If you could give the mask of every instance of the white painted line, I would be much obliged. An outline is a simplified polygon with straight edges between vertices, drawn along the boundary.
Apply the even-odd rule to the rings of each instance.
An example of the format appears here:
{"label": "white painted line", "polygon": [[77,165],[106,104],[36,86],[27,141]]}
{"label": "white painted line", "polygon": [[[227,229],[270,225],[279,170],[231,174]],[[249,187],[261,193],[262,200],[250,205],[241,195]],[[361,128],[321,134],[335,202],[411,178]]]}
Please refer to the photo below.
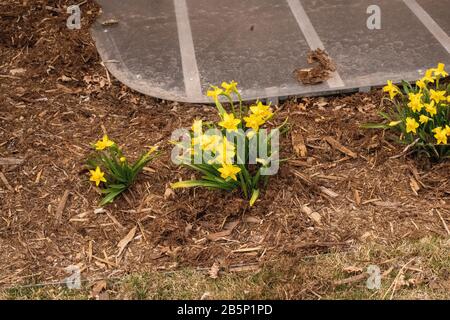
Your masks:
{"label": "white painted line", "polygon": [[186,0],[174,0],[174,4],[177,26],[181,57],[185,87],[187,97],[194,100],[202,97],[201,83],[196,59],[194,46],[187,7]]}
{"label": "white painted line", "polygon": [[[302,5],[300,0],[287,0],[289,6],[309,46],[312,50],[320,49],[325,50],[324,46],[313,26]],[[337,71],[332,74],[330,80],[329,78],[327,82],[330,88],[341,87],[345,85],[343,81]]]}
{"label": "white painted line", "polygon": [[424,25],[441,44],[446,50],[450,55],[450,38],[447,34],[434,20],[415,0],[402,0]]}

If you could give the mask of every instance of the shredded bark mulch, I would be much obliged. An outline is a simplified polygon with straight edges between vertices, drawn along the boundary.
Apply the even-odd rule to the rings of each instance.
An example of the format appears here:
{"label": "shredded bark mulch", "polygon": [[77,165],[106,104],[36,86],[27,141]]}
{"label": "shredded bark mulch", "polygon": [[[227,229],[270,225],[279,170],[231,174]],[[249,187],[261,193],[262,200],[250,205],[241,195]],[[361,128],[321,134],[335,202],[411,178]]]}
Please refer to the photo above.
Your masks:
{"label": "shredded bark mulch", "polygon": [[[109,75],[101,63],[89,33],[89,26],[98,13],[98,7],[89,1],[82,5],[82,30],[68,30],[65,25],[67,1],[2,1],[0,2],[0,270],[0,285],[61,281],[67,275],[65,268],[70,265],[80,265],[84,279],[118,277],[133,271],[171,270],[185,266],[209,268],[215,264],[232,271],[278,259],[282,255],[295,257],[337,250],[350,250],[361,242],[394,243],[403,239],[417,239],[430,235],[448,237],[443,223],[449,223],[449,163],[429,164],[407,156],[397,157],[402,151],[383,131],[360,129],[359,124],[379,120],[376,112],[384,107],[380,92],[323,98],[292,99],[277,108],[276,126],[288,116],[292,129],[281,141],[282,157],[286,159],[255,206],[250,208],[237,192],[229,193],[200,189],[173,191],[167,188],[170,182],[190,178],[193,172],[171,164],[169,140],[173,129],[190,126],[194,118],[217,119],[213,106],[181,104],[154,99],[132,91]],[[133,188],[113,204],[101,209],[96,208],[100,197],[82,168],[91,146],[104,132],[120,144],[131,159],[155,143],[161,147],[162,155],[148,166]]]}

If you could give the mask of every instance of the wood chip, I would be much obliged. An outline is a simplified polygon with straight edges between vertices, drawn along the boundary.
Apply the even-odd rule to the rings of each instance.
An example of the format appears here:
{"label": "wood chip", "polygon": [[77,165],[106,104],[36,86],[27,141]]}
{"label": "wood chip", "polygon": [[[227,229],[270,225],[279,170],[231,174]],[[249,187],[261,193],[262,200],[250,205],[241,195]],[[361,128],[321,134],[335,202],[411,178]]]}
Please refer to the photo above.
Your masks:
{"label": "wood chip", "polygon": [[420,189],[420,187],[418,183],[415,179],[416,178],[410,177],[410,181],[409,184],[411,188],[411,189],[416,196],[418,196],[418,192]]}
{"label": "wood chip", "polygon": [[24,161],[24,159],[18,158],[12,158],[8,157],[10,158],[0,158],[0,165],[18,165],[23,163]]}
{"label": "wood chip", "polygon": [[69,190],[65,190],[65,191],[60,201],[56,210],[55,216],[55,220],[57,224],[61,223],[62,217],[70,192]]}
{"label": "wood chip", "polygon": [[307,155],[307,150],[303,136],[301,132],[297,130],[293,130],[291,134],[291,141],[295,154],[299,157],[306,157]]}
{"label": "wood chip", "polygon": [[321,215],[317,212],[315,212],[310,208],[306,205],[303,205],[301,209],[302,212],[304,213],[312,220],[316,223],[320,225],[321,223]]}
{"label": "wood chip", "polygon": [[358,190],[357,189],[353,189],[354,198],[357,206],[360,206],[361,202],[361,198]]}
{"label": "wood chip", "polygon": [[262,250],[262,247],[253,247],[251,248],[244,248],[233,250],[232,253],[245,253],[249,252],[258,251]]}
{"label": "wood chip", "polygon": [[334,148],[347,155],[353,158],[357,158],[357,154],[348,148],[344,146],[332,137],[328,136],[323,139],[328,143]]}
{"label": "wood chip", "polygon": [[335,192],[325,187],[321,186],[319,188],[321,192],[328,196],[332,198],[336,198],[340,195]]}
{"label": "wood chip", "polygon": [[447,225],[440,212],[436,209],[435,210],[437,213],[446,231],[449,236],[450,236],[450,231]]}
{"label": "wood chip", "polygon": [[117,246],[119,249],[117,254],[116,257],[119,257],[122,253],[126,247],[132,240],[134,237],[136,233],[137,227],[133,227],[123,239],[118,242]]}
{"label": "wood chip", "polygon": [[242,266],[233,266],[229,268],[229,272],[244,272],[255,271],[259,271],[260,269],[259,265],[244,265]]}
{"label": "wood chip", "polygon": [[1,171],[0,172],[0,179],[1,179],[3,183],[9,191],[14,192],[14,190],[10,184],[9,183],[7,179]]}

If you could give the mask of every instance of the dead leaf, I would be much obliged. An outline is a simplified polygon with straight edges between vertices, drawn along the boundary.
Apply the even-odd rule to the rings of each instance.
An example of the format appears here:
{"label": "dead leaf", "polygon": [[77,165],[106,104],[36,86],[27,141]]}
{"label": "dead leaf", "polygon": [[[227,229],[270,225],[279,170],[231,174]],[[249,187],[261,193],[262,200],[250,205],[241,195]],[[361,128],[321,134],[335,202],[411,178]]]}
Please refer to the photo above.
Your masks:
{"label": "dead leaf", "polygon": [[259,224],[263,221],[262,220],[256,217],[250,216],[249,216],[245,218],[245,221],[249,223],[255,223]]}
{"label": "dead leaf", "polygon": [[119,257],[129,243],[131,242],[135,235],[137,228],[135,225],[129,232],[122,240],[121,239],[117,245],[117,246],[119,249],[118,254],[117,252],[117,257]]}
{"label": "dead leaf", "polygon": [[72,78],[65,75],[62,75],[62,76],[57,79],[57,80],[61,80],[63,82],[70,82],[74,80],[73,78],[72,80]]}
{"label": "dead leaf", "polygon": [[94,299],[99,300],[99,297],[102,292],[102,291],[106,290],[107,286],[107,282],[105,280],[102,280],[98,281],[94,284],[90,293],[90,297]]}
{"label": "dead leaf", "polygon": [[215,262],[214,262],[210,269],[208,273],[209,273],[210,278],[215,279],[219,278],[218,277],[219,271],[220,271],[220,267],[219,263]]}
{"label": "dead leaf", "polygon": [[220,232],[208,234],[206,237],[208,240],[212,241],[216,241],[220,239],[228,236],[231,235],[231,234],[233,230],[239,223],[239,221],[237,219],[236,221],[230,222],[227,229],[224,230]]}
{"label": "dead leaf", "polygon": [[164,193],[164,199],[167,200],[174,197],[175,195],[174,191],[170,188],[166,188],[165,192]]}
{"label": "dead leaf", "polygon": [[316,107],[322,108],[328,105],[329,104],[328,101],[324,98],[322,97],[318,99],[314,104],[314,106],[318,106]]}

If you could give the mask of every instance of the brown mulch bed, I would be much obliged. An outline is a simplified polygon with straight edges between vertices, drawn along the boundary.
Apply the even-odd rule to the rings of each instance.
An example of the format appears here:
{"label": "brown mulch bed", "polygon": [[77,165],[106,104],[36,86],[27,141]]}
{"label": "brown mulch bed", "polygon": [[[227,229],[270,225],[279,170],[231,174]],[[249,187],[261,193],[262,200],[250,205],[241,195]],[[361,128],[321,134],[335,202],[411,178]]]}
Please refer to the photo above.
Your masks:
{"label": "brown mulch bed", "polygon": [[[0,286],[8,286],[15,283],[59,281],[66,276],[64,268],[79,263],[85,278],[120,276],[131,271],[170,270],[184,266],[209,268],[217,261],[226,269],[263,263],[283,255],[294,256],[349,249],[360,242],[371,241],[388,244],[404,239],[417,239],[429,235],[448,237],[443,221],[450,224],[449,181],[450,167],[448,162],[431,166],[404,156],[397,157],[403,150],[381,131],[360,129],[358,125],[376,120],[382,101],[379,92],[322,98],[304,98],[287,102],[278,108],[278,122],[288,118],[293,129],[282,140],[283,157],[288,158],[254,207],[250,209],[237,192],[231,194],[200,189],[171,192],[166,189],[170,183],[193,174],[170,163],[169,137],[174,129],[190,125],[194,118],[216,119],[214,107],[161,101],[133,92],[113,78],[109,81],[88,31],[89,24],[94,20],[99,9],[90,1],[82,5],[83,15],[82,30],[68,30],[66,26],[65,1],[10,1],[0,1],[0,158],[25,159],[21,164],[0,166],[4,179],[0,180]],[[148,167],[131,191],[101,212],[95,211],[99,197],[82,168],[84,160],[90,151],[90,143],[96,141],[105,132],[125,148],[131,158],[155,143],[162,147],[162,155]],[[136,237],[119,258],[117,244],[137,225]],[[229,236],[212,240],[211,236],[238,221]],[[68,196],[66,204],[61,201],[67,190]]]}

